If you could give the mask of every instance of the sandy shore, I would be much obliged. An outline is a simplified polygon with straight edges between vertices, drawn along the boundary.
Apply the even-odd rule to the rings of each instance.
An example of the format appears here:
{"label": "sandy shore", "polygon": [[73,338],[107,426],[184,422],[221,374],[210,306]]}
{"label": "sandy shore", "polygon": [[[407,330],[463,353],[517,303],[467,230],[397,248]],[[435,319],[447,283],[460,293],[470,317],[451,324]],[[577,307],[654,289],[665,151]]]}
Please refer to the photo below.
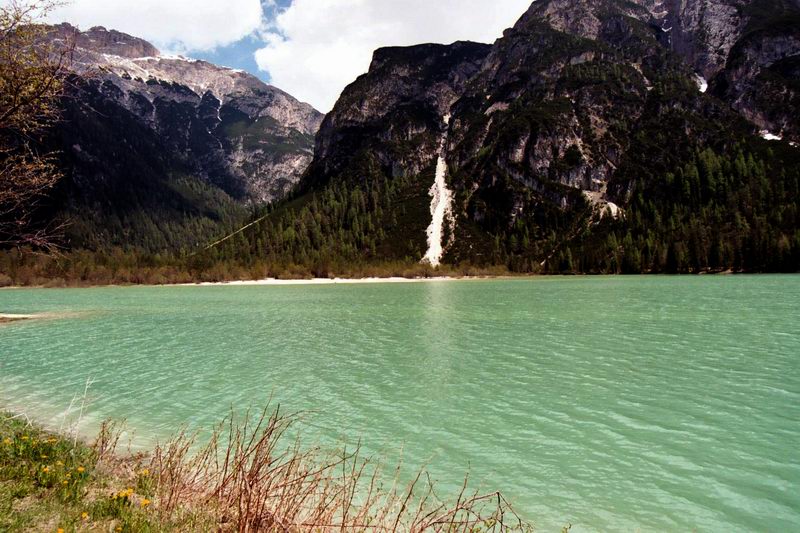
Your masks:
{"label": "sandy shore", "polygon": [[63,312],[48,312],[33,314],[16,314],[0,313],[0,324],[4,323],[8,323],[21,321],[54,319],[75,318],[88,315],[88,312],[72,312],[67,311]]}
{"label": "sandy shore", "polygon": [[24,320],[28,320],[38,318],[38,315],[31,315],[9,314],[0,314],[0,323],[4,323]]}
{"label": "sandy shore", "polygon": [[334,278],[332,279],[324,278],[288,280],[274,279],[269,279],[246,281],[218,282],[211,282],[182,284],[178,286],[200,287],[213,286],[273,286],[296,285],[325,285],[348,284],[369,284],[392,283],[417,283],[450,281],[454,281],[480,278],[465,278],[445,277],[423,278],[410,278],[395,277],[391,278],[366,278],[356,279]]}
{"label": "sandy shore", "polygon": [[[214,282],[171,283],[155,285],[141,284],[70,285],[62,287],[26,286],[13,286],[0,288],[0,292],[5,291],[40,289],[74,289],[107,288],[158,287],[202,287],[225,286],[276,286],[311,285],[362,284],[381,284],[385,283],[402,284],[460,281],[495,280],[532,278],[541,276],[504,276],[486,275],[484,276],[443,276],[427,278],[414,278],[394,277],[382,278],[378,277],[368,278],[325,278],[303,279],[277,279],[273,278],[257,280]],[[1,315],[8,317],[17,316],[19,320],[31,318],[43,318],[43,315]]]}

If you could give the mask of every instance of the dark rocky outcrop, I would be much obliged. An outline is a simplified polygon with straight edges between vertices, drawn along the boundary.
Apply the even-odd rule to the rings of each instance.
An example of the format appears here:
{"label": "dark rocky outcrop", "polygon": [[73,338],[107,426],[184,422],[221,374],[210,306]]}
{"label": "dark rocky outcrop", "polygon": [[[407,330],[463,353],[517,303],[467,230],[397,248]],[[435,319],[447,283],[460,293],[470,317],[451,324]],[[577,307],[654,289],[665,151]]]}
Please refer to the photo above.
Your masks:
{"label": "dark rocky outcrop", "polygon": [[405,48],[387,48],[376,51],[368,74],[363,75],[346,89],[333,110],[325,119],[316,140],[316,164],[309,176],[316,182],[324,182],[344,171],[361,157],[367,156],[376,161],[392,176],[417,174],[435,161],[439,136],[443,127],[442,118],[463,92],[467,84],[479,70],[490,49],[489,45],[461,42],[449,46],[429,44]]}

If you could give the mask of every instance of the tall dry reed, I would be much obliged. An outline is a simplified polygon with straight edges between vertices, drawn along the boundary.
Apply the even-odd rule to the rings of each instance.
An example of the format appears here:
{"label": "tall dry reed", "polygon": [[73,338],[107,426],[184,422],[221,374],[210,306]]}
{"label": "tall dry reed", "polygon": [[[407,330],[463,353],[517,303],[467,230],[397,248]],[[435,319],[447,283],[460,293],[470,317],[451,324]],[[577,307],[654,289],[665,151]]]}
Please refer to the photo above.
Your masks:
{"label": "tall dry reed", "polygon": [[440,498],[430,477],[421,471],[412,482],[404,484],[399,481],[399,467],[389,484],[384,484],[380,469],[371,459],[362,457],[360,445],[350,452],[331,453],[319,448],[304,449],[299,438],[289,439],[288,432],[300,417],[267,408],[252,418],[248,412],[241,420],[232,414],[216,428],[208,443],[195,453],[197,436],[182,432],[167,443],[156,448],[150,460],[149,470],[155,482],[154,507],[164,521],[169,521],[182,512],[199,509],[212,516],[220,531],[258,532],[346,532],[365,531],[386,532],[403,531],[412,532],[531,531],[532,527],[521,520],[507,500],[498,492],[483,494],[469,489],[466,479],[460,492],[451,499]]}

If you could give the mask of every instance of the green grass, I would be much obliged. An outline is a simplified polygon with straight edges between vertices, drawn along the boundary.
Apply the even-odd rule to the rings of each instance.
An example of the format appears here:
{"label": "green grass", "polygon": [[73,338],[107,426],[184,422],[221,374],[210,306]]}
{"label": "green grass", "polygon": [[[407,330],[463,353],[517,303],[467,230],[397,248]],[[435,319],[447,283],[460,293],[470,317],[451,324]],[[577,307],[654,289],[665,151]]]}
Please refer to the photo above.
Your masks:
{"label": "green grass", "polygon": [[136,458],[107,460],[95,447],[47,432],[6,414],[0,414],[0,532],[42,531],[62,532],[118,531],[127,532],[170,531],[185,531],[186,523],[164,523],[151,508],[153,482],[149,472],[138,465]]}

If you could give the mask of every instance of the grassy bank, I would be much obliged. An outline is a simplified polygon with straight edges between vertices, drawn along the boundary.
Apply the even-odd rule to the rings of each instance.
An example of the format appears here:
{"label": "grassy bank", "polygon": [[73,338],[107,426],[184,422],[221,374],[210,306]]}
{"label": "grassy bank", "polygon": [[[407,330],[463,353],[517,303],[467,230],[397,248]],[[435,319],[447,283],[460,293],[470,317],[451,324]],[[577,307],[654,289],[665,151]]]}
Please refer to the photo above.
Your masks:
{"label": "grassy bank", "polygon": [[320,531],[470,531],[531,531],[532,527],[521,520],[500,493],[483,494],[464,489],[449,500],[440,501],[428,476],[422,471],[411,484],[401,484],[395,479],[383,480],[376,464],[360,456],[359,450],[330,452],[301,445],[300,440],[287,438],[287,432],[298,418],[264,410],[259,416],[230,417],[219,426],[208,443],[198,447],[193,436],[182,433],[147,454],[125,455],[117,453],[122,427],[106,423],[93,443],[86,443],[72,436],[54,434],[7,414],[0,414],[0,531],[88,531],[151,532],[220,531]]}

